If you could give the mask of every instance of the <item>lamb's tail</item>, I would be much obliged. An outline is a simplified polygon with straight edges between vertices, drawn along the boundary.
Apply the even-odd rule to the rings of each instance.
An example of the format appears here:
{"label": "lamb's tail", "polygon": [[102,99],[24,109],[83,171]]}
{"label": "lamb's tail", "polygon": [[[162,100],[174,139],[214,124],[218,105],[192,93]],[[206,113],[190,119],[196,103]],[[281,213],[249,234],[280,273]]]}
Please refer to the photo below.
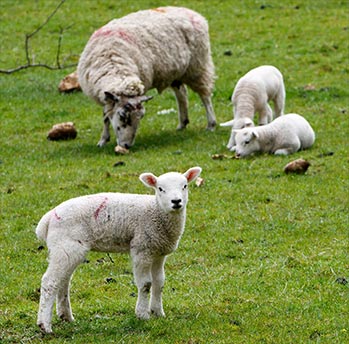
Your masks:
{"label": "lamb's tail", "polygon": [[48,212],[42,217],[37,226],[36,231],[35,231],[38,238],[42,240],[46,241],[47,237],[48,228],[51,216],[51,212]]}

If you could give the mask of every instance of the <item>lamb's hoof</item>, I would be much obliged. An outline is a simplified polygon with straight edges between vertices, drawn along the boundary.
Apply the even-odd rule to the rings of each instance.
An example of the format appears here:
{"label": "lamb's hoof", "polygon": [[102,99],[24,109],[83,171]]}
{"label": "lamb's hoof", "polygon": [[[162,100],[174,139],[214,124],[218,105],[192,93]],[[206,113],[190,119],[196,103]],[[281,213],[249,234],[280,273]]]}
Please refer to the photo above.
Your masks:
{"label": "lamb's hoof", "polygon": [[38,325],[42,333],[49,334],[53,333],[51,325],[46,324],[46,325],[43,323],[38,323]]}
{"label": "lamb's hoof", "polygon": [[72,322],[74,321],[74,317],[72,315],[60,314],[62,315],[58,315],[61,320],[67,322]]}

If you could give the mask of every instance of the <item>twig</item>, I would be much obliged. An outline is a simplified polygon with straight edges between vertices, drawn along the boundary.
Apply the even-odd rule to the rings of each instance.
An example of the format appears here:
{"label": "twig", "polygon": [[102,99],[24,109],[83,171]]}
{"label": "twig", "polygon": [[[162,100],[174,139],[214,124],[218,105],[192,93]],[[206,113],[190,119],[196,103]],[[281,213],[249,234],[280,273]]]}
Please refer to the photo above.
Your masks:
{"label": "twig", "polygon": [[70,28],[72,25],[69,26],[65,29],[61,27],[60,30],[58,42],[57,47],[56,62],[56,66],[50,66],[46,64],[40,63],[33,63],[30,57],[30,39],[39,32],[42,28],[46,26],[47,24],[65,2],[67,0],[61,0],[60,2],[54,10],[46,19],[40,26],[30,33],[25,35],[25,46],[26,64],[10,69],[4,70],[6,69],[0,69],[0,73],[10,74],[21,70],[34,67],[38,67],[45,68],[51,70],[55,70],[73,67],[77,64],[72,64],[64,66],[61,65],[60,61],[61,45],[64,31]]}

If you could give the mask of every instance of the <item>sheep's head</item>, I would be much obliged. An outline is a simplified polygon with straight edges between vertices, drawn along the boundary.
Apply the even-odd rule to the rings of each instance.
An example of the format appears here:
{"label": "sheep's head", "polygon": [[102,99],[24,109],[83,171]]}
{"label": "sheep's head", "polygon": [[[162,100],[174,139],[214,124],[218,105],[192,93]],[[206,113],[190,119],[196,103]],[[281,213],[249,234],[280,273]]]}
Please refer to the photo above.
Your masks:
{"label": "sheep's head", "polygon": [[236,157],[244,157],[252,154],[256,152],[260,151],[260,143],[258,139],[258,135],[257,131],[253,128],[246,128],[238,130],[234,130],[235,134],[236,147],[235,152],[236,150]]}
{"label": "sheep's head", "polygon": [[145,113],[143,103],[153,98],[152,97],[143,95],[141,96],[123,96],[125,95],[118,96],[109,92],[105,92],[105,103],[106,101],[104,112],[109,119],[112,125],[117,138],[118,145],[127,148],[131,147],[134,143],[136,133],[141,119]]}
{"label": "sheep's head", "polygon": [[165,212],[176,212],[185,210],[188,199],[188,183],[196,179],[200,174],[202,169],[199,167],[193,167],[184,173],[170,172],[157,177],[151,173],[144,173],[140,175],[140,179],[145,185],[154,189],[158,203]]}

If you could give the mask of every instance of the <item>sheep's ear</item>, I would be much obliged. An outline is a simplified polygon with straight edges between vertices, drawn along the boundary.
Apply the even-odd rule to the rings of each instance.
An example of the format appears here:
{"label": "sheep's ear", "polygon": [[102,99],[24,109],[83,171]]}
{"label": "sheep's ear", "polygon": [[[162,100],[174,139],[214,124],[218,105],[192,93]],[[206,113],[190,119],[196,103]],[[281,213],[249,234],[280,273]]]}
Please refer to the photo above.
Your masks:
{"label": "sheep's ear", "polygon": [[109,92],[104,92],[105,96],[105,101],[108,101],[119,102],[120,99],[118,99],[120,98],[116,96]]}
{"label": "sheep's ear", "polygon": [[196,179],[200,174],[202,170],[202,168],[200,167],[193,167],[188,170],[183,174],[189,182],[190,182]]}
{"label": "sheep's ear", "polygon": [[223,123],[220,123],[220,126],[224,127],[228,127],[226,126],[232,127],[234,124],[234,119]]}
{"label": "sheep's ear", "polygon": [[139,102],[146,102],[154,98],[152,97],[154,96],[148,96],[142,95],[144,96],[141,96],[139,100],[141,101]]}
{"label": "sheep's ear", "polygon": [[145,186],[149,187],[156,188],[157,181],[157,177],[151,173],[142,173],[139,178]]}

